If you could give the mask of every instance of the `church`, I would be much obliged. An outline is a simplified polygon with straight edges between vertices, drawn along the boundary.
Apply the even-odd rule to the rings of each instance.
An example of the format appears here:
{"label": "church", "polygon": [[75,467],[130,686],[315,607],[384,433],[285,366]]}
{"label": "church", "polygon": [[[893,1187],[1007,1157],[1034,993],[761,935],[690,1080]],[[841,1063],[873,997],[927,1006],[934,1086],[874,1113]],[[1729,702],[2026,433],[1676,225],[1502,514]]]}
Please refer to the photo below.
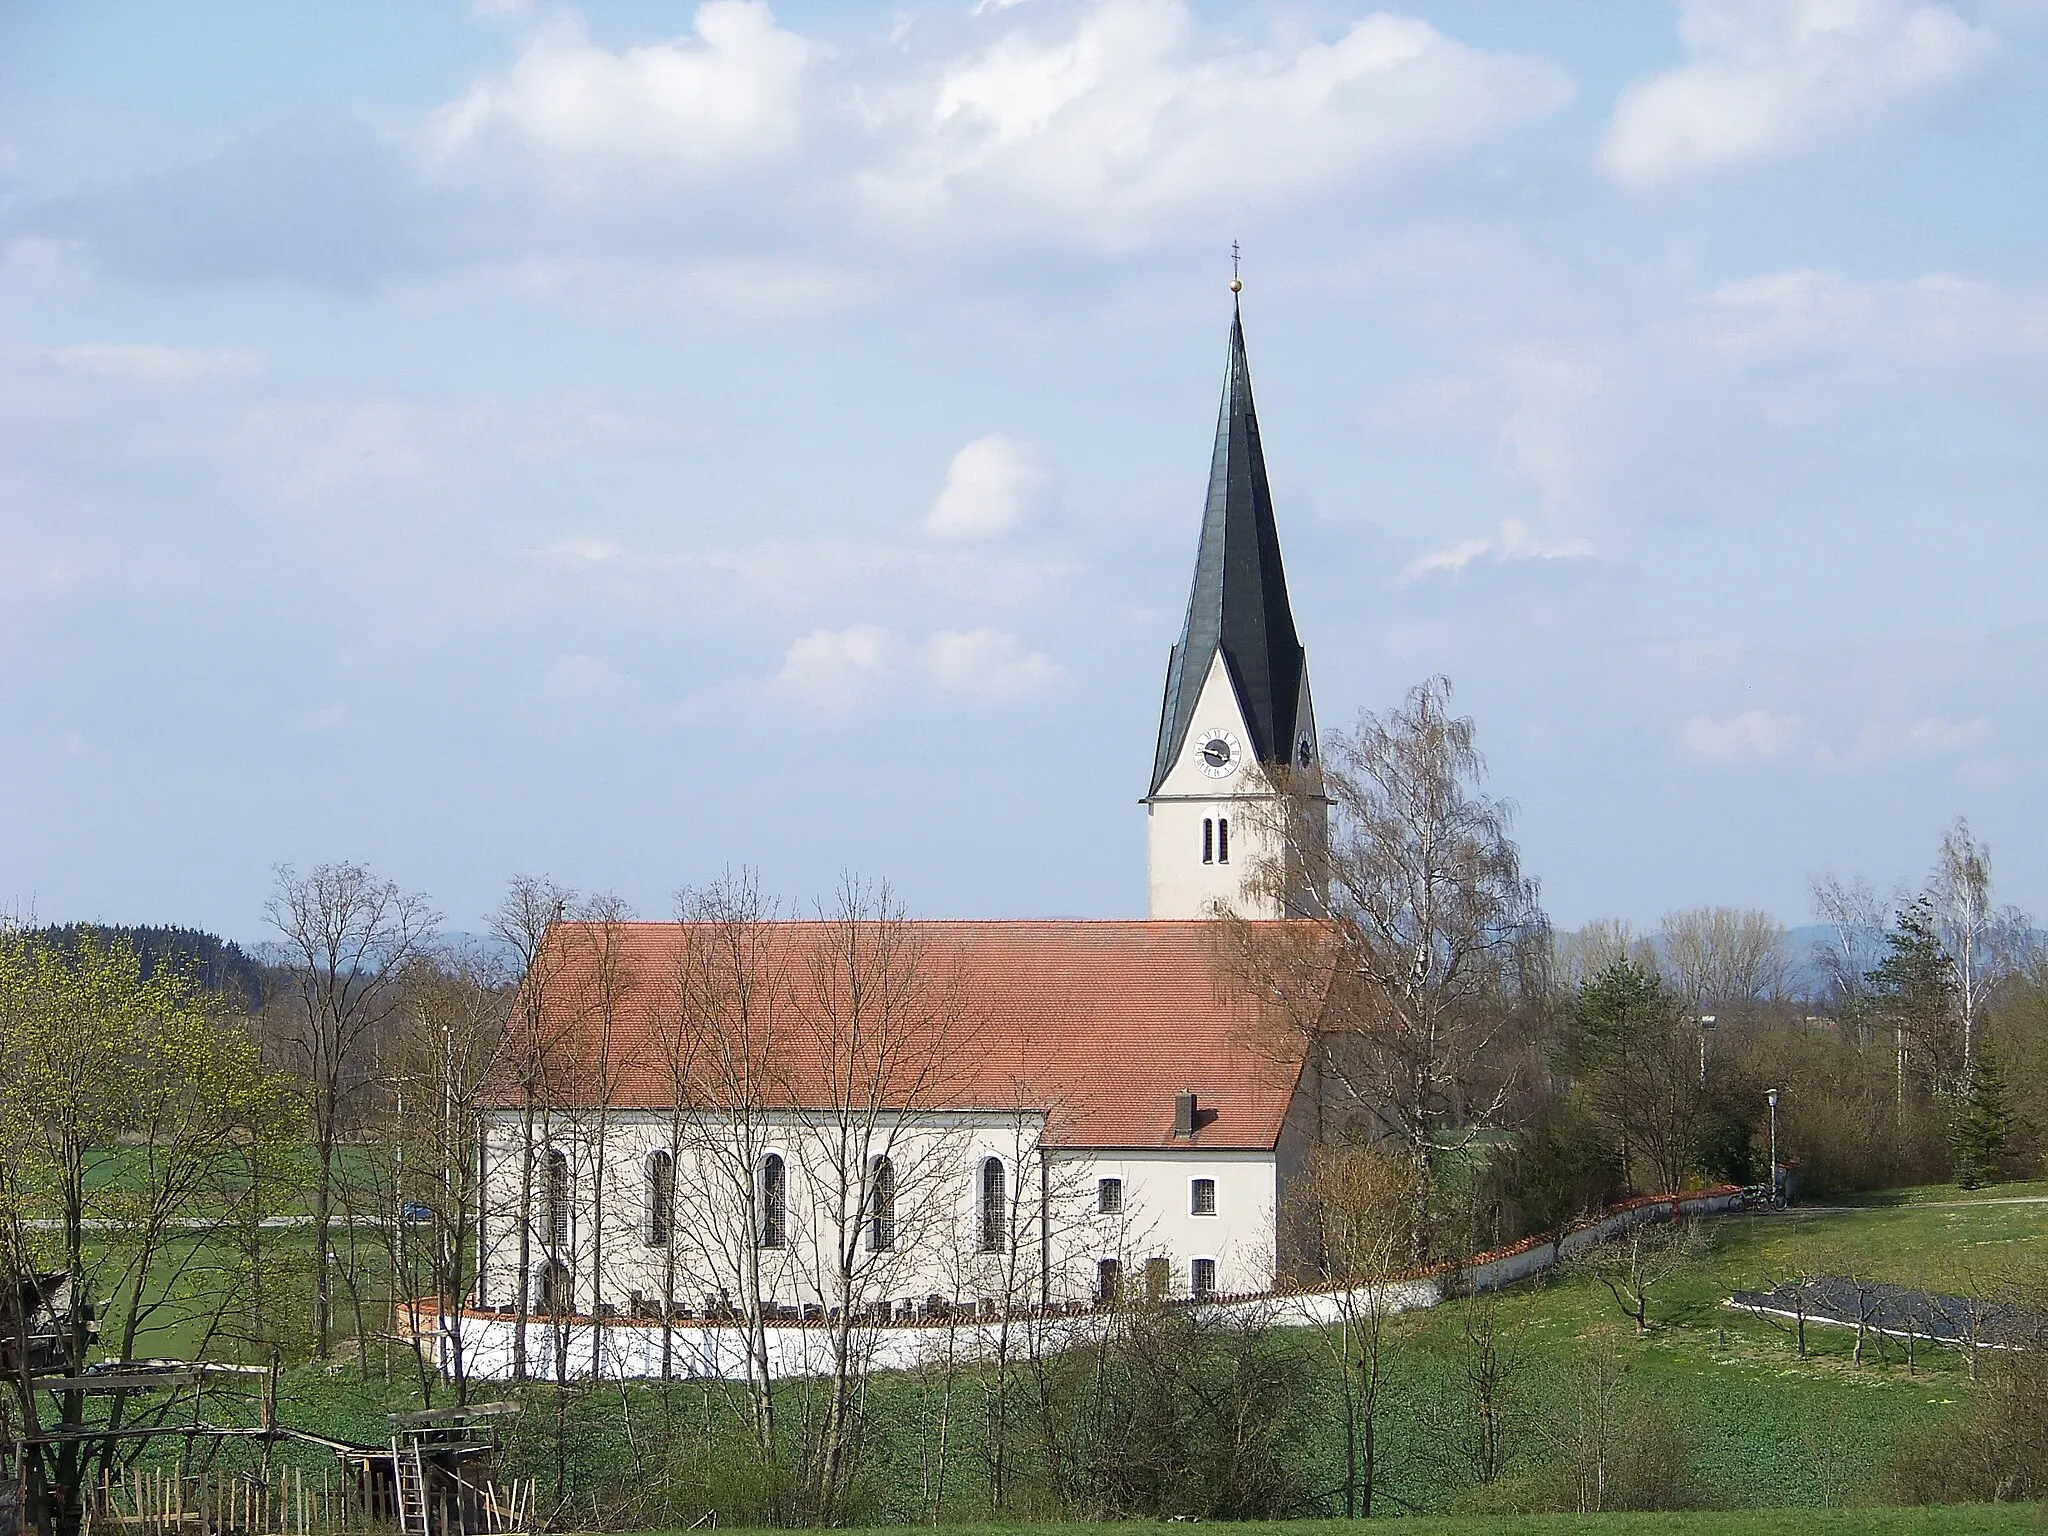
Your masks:
{"label": "church", "polygon": [[1149,912],[1145,921],[912,921],[869,932],[828,922],[555,924],[526,983],[523,1048],[536,1070],[505,1075],[486,1110],[476,1306],[504,1315],[715,1322],[747,1317],[804,1323],[848,1314],[885,1321],[1113,1305],[1129,1298],[1209,1298],[1269,1291],[1282,1271],[1281,1214],[1313,1140],[1316,1085],[1300,1039],[1270,1027],[1219,955],[1216,914],[1282,921],[1288,914],[1247,878],[1269,854],[1278,773],[1315,764],[1318,744],[1305,655],[1291,613],[1238,306],[1234,298],[1224,386],[1186,616],[1171,651],[1146,794]]}

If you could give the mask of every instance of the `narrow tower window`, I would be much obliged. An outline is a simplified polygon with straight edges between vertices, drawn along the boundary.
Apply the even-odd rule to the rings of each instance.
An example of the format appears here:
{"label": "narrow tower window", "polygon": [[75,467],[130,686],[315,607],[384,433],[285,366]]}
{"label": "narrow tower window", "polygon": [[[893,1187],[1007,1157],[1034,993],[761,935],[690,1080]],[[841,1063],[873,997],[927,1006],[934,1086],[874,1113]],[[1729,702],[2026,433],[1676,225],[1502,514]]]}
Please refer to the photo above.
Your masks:
{"label": "narrow tower window", "polygon": [[1229,818],[1220,818],[1218,822],[1217,851],[1218,855],[1217,862],[1227,865],[1230,861],[1229,828]]}
{"label": "narrow tower window", "polygon": [[760,1191],[760,1247],[780,1250],[786,1244],[786,1172],[784,1160],[779,1154],[769,1153],[762,1161]]}
{"label": "narrow tower window", "polygon": [[980,1198],[980,1252],[996,1253],[1003,1251],[1006,1225],[1005,1196],[1005,1169],[1000,1159],[991,1156],[982,1164]]}
{"label": "narrow tower window", "polygon": [[1204,818],[1202,825],[1202,861],[1205,865],[1214,862],[1214,822],[1212,818]]}

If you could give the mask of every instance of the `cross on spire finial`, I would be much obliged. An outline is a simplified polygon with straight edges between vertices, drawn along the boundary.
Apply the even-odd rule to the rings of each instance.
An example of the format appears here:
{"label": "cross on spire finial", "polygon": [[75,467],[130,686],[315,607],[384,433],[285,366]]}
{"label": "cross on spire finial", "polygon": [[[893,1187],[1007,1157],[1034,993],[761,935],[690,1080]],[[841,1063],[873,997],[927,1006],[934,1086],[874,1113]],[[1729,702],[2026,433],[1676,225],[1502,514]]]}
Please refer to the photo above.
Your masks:
{"label": "cross on spire finial", "polygon": [[1241,292],[1243,286],[1239,275],[1240,249],[1238,241],[1232,240],[1231,255],[1233,274],[1230,287],[1233,294]]}

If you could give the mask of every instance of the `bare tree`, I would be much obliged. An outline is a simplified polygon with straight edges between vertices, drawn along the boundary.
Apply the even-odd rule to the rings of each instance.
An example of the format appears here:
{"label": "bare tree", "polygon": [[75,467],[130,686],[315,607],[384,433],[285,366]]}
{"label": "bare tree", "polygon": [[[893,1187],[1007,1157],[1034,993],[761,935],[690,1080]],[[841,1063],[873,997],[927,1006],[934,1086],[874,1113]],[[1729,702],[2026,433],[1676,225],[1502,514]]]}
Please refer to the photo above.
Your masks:
{"label": "bare tree", "polygon": [[[373,1050],[401,1006],[403,972],[428,944],[439,918],[422,895],[411,893],[355,864],[321,864],[302,877],[289,865],[279,865],[265,914],[278,933],[295,1005],[290,1046],[306,1083],[318,1172],[313,1194],[313,1332],[320,1357],[329,1353],[332,1324],[332,1214],[338,1191],[337,1151],[356,1100],[366,1091]],[[358,1318],[359,1353],[364,1346]]]}
{"label": "bare tree", "polygon": [[1570,1261],[1570,1267],[1592,1277],[1608,1291],[1619,1310],[1633,1321],[1638,1335],[1648,1332],[1650,1299],[1655,1290],[1688,1269],[1705,1249],[1703,1236],[1696,1222],[1676,1219],[1665,1222],[1640,1221],[1626,1231],[1595,1244]]}
{"label": "bare tree", "polygon": [[[1274,814],[1277,854],[1263,861],[1253,880],[1275,904],[1288,897],[1307,924],[1229,923],[1235,966],[1270,1007],[1273,1028],[1307,1035],[1322,1068],[1318,1079],[1334,1082],[1407,1151],[1414,1188],[1414,1249],[1427,1252],[1436,1159],[1492,1125],[1508,1101],[1510,1082],[1497,1068],[1501,1045],[1521,1003],[1541,995],[1551,942],[1534,881],[1525,877],[1509,828],[1511,807],[1476,792],[1483,768],[1471,719],[1451,715],[1449,681],[1438,677],[1412,690],[1398,710],[1362,717],[1354,731],[1333,738],[1318,769],[1289,776]],[[1334,810],[1324,837],[1324,803]]]}
{"label": "bare tree", "polygon": [[[578,1108],[586,1119],[581,1133],[591,1173],[591,1216],[586,1239],[593,1319],[602,1317],[605,1307],[608,1179],[610,1136],[619,1073],[622,1013],[632,1003],[636,980],[627,963],[625,925],[632,918],[629,906],[617,896],[606,892],[588,898],[578,907],[572,931],[585,952],[574,961],[585,981],[579,1003],[590,1024],[577,1032],[583,1048],[577,1052]],[[592,1327],[592,1378],[602,1378],[605,1329]]]}
{"label": "bare tree", "polygon": [[1778,1000],[1784,992],[1789,967],[1784,929],[1765,912],[1724,907],[1703,907],[1667,913],[1661,926],[1665,962],[1681,1004],[1695,1017],[1702,1008],[1749,1008]]}
{"label": "bare tree", "polygon": [[509,1214],[513,1230],[516,1272],[511,1289],[514,1318],[511,1367],[514,1381],[525,1381],[528,1373],[528,1325],[533,1309],[535,1199],[540,1127],[557,1091],[569,1013],[556,1005],[566,957],[549,942],[553,927],[563,919],[574,894],[544,877],[515,876],[490,922],[493,935],[509,948],[520,977],[506,1026],[500,1069],[517,1099],[520,1118],[514,1208]]}
{"label": "bare tree", "polygon": [[1827,932],[1814,946],[1813,960],[1828,989],[1840,1018],[1856,1023],[1860,1043],[1867,1043],[1868,1005],[1868,976],[1882,958],[1885,912],[1873,889],[1862,879],[1843,880],[1831,875],[1816,878],[1810,886],[1815,914]]}
{"label": "bare tree", "polygon": [[[932,1110],[955,1107],[953,1088],[976,1036],[955,960],[934,947],[927,929],[909,922],[888,888],[848,880],[833,910],[810,930],[812,942],[797,976],[789,1050],[777,1056],[778,1068],[799,1067],[802,1075],[782,1085],[800,1135],[793,1141],[809,1200],[808,1218],[817,1239],[802,1252],[815,1271],[805,1278],[828,1318],[831,1369],[809,1475],[808,1514],[820,1524],[831,1524],[849,1477],[873,1303],[953,1202],[958,1169],[944,1136],[927,1123]],[[1022,1189],[1021,1169],[1009,1181]]]}
{"label": "bare tree", "polygon": [[1410,1169],[1367,1148],[1340,1148],[1321,1151],[1302,1173],[1290,1237],[1301,1250],[1296,1266],[1318,1272],[1337,1287],[1327,1295],[1335,1316],[1317,1324],[1316,1335],[1338,1378],[1344,1418],[1344,1512],[1347,1519],[1371,1516],[1379,1474],[1378,1429],[1390,1361],[1391,1321],[1399,1306],[1393,1284],[1411,1249],[1413,1184]]}
{"label": "bare tree", "polygon": [[1653,941],[1637,933],[1626,919],[1603,919],[1590,922],[1578,929],[1556,937],[1552,980],[1561,988],[1571,993],[1622,960],[1645,970],[1656,971],[1659,962]]}
{"label": "bare tree", "polygon": [[1425,1405],[1420,1419],[1456,1470],[1484,1487],[1499,1481],[1511,1465],[1530,1426],[1526,1379],[1532,1364],[1523,1333],[1502,1316],[1502,1298],[1496,1289],[1469,1295],[1457,1310],[1460,1337],[1455,1379],[1460,1390],[1454,1400]]}
{"label": "bare tree", "polygon": [[406,975],[406,1003],[396,1046],[388,1059],[396,1081],[391,1139],[413,1152],[397,1190],[402,1218],[425,1223],[418,1243],[435,1298],[442,1370],[452,1380],[458,1404],[467,1402],[470,1363],[464,1311],[477,1270],[477,1236],[483,1212],[481,1103],[500,1049],[511,985],[505,966],[486,950],[447,952],[415,963]]}
{"label": "bare tree", "polygon": [[676,1228],[671,1240],[685,1242],[692,1268],[707,1279],[707,1318],[743,1329],[745,1410],[758,1466],[768,1485],[771,1523],[781,1522],[785,1498],[777,1420],[778,1398],[768,1335],[769,1305],[778,1274],[788,1271],[791,1245],[805,1236],[791,1224],[802,1208],[789,1201],[786,1162],[768,1160],[777,1132],[780,1083],[776,1058],[795,1027],[792,974],[784,948],[776,942],[775,908],[750,873],[739,873],[701,890],[685,890],[676,898],[681,937],[674,988],[663,1024],[663,1055],[688,1075],[693,1109],[681,1124],[693,1154],[673,1164],[678,1202],[694,1219]]}

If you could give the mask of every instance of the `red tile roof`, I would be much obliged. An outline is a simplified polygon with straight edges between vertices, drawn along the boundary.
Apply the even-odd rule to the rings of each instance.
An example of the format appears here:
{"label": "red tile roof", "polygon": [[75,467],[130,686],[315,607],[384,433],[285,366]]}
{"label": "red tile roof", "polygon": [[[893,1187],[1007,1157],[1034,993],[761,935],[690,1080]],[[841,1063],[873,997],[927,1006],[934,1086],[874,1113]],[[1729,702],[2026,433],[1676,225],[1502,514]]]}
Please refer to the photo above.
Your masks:
{"label": "red tile roof", "polygon": [[[854,930],[824,921],[755,924],[743,934],[759,993],[743,1033],[729,1004],[733,959],[711,924],[556,924],[527,986],[539,986],[541,1032],[557,1065],[548,1080],[555,1100],[648,1110],[673,1107],[681,1080],[700,1104],[740,1102],[732,1083],[752,1070],[747,1099],[772,1107],[819,1109],[847,1100],[849,1079],[890,1082],[883,1096],[896,1108],[1046,1110],[1053,1144],[1088,1147],[1266,1149],[1275,1145],[1304,1058],[1299,1040],[1261,1025],[1257,1008],[1221,966],[1215,926],[1198,921],[920,921]],[[1172,1136],[1176,1094],[1196,1093],[1199,1123],[1192,1139]],[[867,973],[865,1014],[849,1005],[849,936]],[[727,1014],[713,1028],[691,1030],[685,994],[726,999],[696,1011]],[[885,988],[873,950],[886,939],[905,947]],[[709,955],[709,985],[692,991],[677,980]],[[877,1030],[883,995],[905,1024]],[[495,1096],[502,1107],[519,1100],[509,1072]],[[506,1057],[518,1056],[516,1029]],[[742,1032],[753,1045],[735,1053]]]}

